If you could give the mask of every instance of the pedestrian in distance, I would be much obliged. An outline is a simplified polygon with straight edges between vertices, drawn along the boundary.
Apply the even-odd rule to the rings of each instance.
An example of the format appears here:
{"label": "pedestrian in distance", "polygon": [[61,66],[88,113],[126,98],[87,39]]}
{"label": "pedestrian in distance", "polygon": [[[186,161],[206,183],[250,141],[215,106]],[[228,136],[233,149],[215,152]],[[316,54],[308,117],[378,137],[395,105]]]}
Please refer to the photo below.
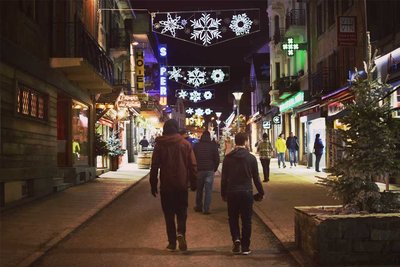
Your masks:
{"label": "pedestrian in distance", "polygon": [[262,141],[258,142],[257,150],[259,154],[260,159],[263,169],[264,178],[263,182],[267,182],[269,181],[270,167],[270,161],[273,155],[273,150],[271,142],[269,141],[268,134],[263,132]]}
{"label": "pedestrian in distance", "polygon": [[297,155],[299,148],[298,138],[295,136],[294,136],[293,132],[290,132],[288,139],[286,141],[286,145],[289,152],[290,167],[294,166],[292,165],[296,166],[297,162]]}
{"label": "pedestrian in distance", "polygon": [[323,152],[324,146],[320,137],[320,134],[316,134],[315,140],[314,143],[314,153],[316,157],[315,166],[315,168],[316,172],[320,172],[320,168],[319,166],[320,162]]}
{"label": "pedestrian in distance", "polygon": [[[196,175],[197,169],[195,156],[191,144],[184,139],[178,132],[178,122],[173,119],[166,121],[163,127],[163,135],[157,138],[153,153],[150,174],[150,178],[151,192],[154,197],[157,197],[158,191],[158,172],[160,169],[160,187],[161,204],[165,219],[168,242],[167,250],[172,251],[176,251],[176,243],[178,240],[179,248],[182,252],[187,250],[186,236],[186,227],[188,200],[188,185],[192,191],[196,191]],[[175,217],[177,222],[175,224]]]}
{"label": "pedestrian in distance", "polygon": [[[217,170],[220,162],[218,149],[216,143],[212,141],[210,136],[210,132],[206,130],[203,133],[200,139],[199,143],[194,145],[194,151],[196,159],[197,165],[197,184],[196,201],[196,205],[193,209],[197,212],[202,212],[205,214],[210,214],[210,208],[212,197],[212,191],[214,179],[214,174]],[[204,191],[204,197],[202,196]]]}
{"label": "pedestrian in distance", "polygon": [[287,147],[286,148],[286,143],[284,139],[284,135],[285,134],[281,133],[275,143],[276,150],[278,154],[278,167],[280,168],[282,162],[283,169],[284,168],[286,168],[285,159],[285,154]]}
{"label": "pedestrian in distance", "polygon": [[149,145],[149,143],[145,136],[144,135],[142,139],[139,143],[139,145],[141,145],[142,152],[143,151],[145,151]]}
{"label": "pedestrian in distance", "polygon": [[[235,147],[224,159],[222,168],[221,185],[221,195],[223,200],[227,201],[229,222],[230,231],[233,244],[232,251],[235,254],[240,254],[247,255],[251,253],[250,246],[251,230],[253,207],[253,200],[261,201],[264,196],[264,191],[259,176],[257,159],[246,148],[247,137],[245,133],[238,133],[235,137]],[[253,182],[257,189],[258,193],[253,196]],[[239,216],[241,220],[242,227],[240,232],[239,223]]]}
{"label": "pedestrian in distance", "polygon": [[233,150],[233,145],[232,140],[230,136],[226,136],[224,143],[224,155],[226,155],[231,152],[232,148]]}

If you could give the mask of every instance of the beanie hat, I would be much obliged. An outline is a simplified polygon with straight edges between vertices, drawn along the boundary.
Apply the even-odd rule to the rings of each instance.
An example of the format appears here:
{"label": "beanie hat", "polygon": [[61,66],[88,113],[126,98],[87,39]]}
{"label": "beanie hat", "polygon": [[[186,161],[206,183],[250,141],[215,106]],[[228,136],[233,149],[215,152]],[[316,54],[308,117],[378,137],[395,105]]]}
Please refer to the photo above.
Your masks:
{"label": "beanie hat", "polygon": [[163,127],[163,135],[169,135],[178,133],[179,125],[178,127],[178,122],[174,119],[170,119],[166,121]]}

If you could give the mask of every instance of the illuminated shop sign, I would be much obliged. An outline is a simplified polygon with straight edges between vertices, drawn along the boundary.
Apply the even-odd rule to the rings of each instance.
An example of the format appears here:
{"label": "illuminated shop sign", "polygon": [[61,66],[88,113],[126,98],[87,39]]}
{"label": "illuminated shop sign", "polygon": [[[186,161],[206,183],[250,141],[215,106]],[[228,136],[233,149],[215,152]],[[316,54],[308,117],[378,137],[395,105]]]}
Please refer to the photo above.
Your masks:
{"label": "illuminated shop sign", "polygon": [[280,105],[279,106],[280,112],[285,112],[285,111],[290,109],[303,103],[304,101],[304,92],[303,91],[296,93],[296,94],[285,101]]}
{"label": "illuminated shop sign", "polygon": [[294,41],[294,38],[288,38],[286,43],[283,43],[282,46],[282,50],[286,51],[288,56],[294,56],[295,52],[298,50],[305,50],[306,48],[306,43],[298,43]]}
{"label": "illuminated shop sign", "polygon": [[159,44],[159,54],[162,59],[164,59],[163,62],[165,64],[160,64],[160,102],[159,100],[160,105],[167,105],[167,93],[168,95],[167,88],[167,75],[168,75],[167,71],[166,60],[167,52],[167,48],[165,44],[161,44],[160,46]]}
{"label": "illuminated shop sign", "polygon": [[340,102],[334,102],[328,105],[328,116],[333,116],[344,110],[345,108],[344,104]]}
{"label": "illuminated shop sign", "polygon": [[272,120],[274,124],[281,124],[281,117],[279,115],[275,115],[277,116],[274,116]]}
{"label": "illuminated shop sign", "polygon": [[263,121],[262,125],[263,127],[263,129],[271,129],[271,121]]}
{"label": "illuminated shop sign", "polygon": [[144,91],[144,74],[145,76],[144,67],[144,54],[143,50],[137,49],[136,48],[135,55],[135,67],[136,87],[136,92],[139,93],[143,93]]}

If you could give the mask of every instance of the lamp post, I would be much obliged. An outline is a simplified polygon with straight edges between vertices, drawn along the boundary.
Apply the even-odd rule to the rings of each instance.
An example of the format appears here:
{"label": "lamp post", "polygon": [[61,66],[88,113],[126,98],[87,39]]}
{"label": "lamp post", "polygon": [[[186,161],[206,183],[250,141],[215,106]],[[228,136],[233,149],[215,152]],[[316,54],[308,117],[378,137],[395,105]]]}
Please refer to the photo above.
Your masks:
{"label": "lamp post", "polygon": [[240,128],[240,120],[239,122],[240,111],[239,107],[240,105],[240,101],[243,93],[241,92],[236,92],[232,93],[237,103],[237,131],[239,134]]}
{"label": "lamp post", "polygon": [[221,114],[222,116],[222,112],[215,112],[215,113],[217,117],[216,124],[217,122],[217,128],[218,132],[217,133],[217,138],[219,142],[219,126],[221,122],[220,119],[219,121]]}

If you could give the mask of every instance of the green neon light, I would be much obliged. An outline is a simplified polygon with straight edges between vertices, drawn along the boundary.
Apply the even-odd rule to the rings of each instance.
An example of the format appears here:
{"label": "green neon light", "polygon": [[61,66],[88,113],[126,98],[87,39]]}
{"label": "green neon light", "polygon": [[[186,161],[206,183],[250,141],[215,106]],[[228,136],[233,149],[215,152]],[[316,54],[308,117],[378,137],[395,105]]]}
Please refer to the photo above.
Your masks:
{"label": "green neon light", "polygon": [[283,112],[292,108],[304,102],[304,92],[302,91],[300,91],[293,96],[281,103],[283,104],[279,105],[280,112]]}
{"label": "green neon light", "polygon": [[287,41],[287,43],[283,43],[282,45],[282,49],[286,51],[288,55],[289,56],[293,56],[295,51],[300,50],[299,45],[298,43],[294,43],[294,39],[292,38],[288,38]]}

